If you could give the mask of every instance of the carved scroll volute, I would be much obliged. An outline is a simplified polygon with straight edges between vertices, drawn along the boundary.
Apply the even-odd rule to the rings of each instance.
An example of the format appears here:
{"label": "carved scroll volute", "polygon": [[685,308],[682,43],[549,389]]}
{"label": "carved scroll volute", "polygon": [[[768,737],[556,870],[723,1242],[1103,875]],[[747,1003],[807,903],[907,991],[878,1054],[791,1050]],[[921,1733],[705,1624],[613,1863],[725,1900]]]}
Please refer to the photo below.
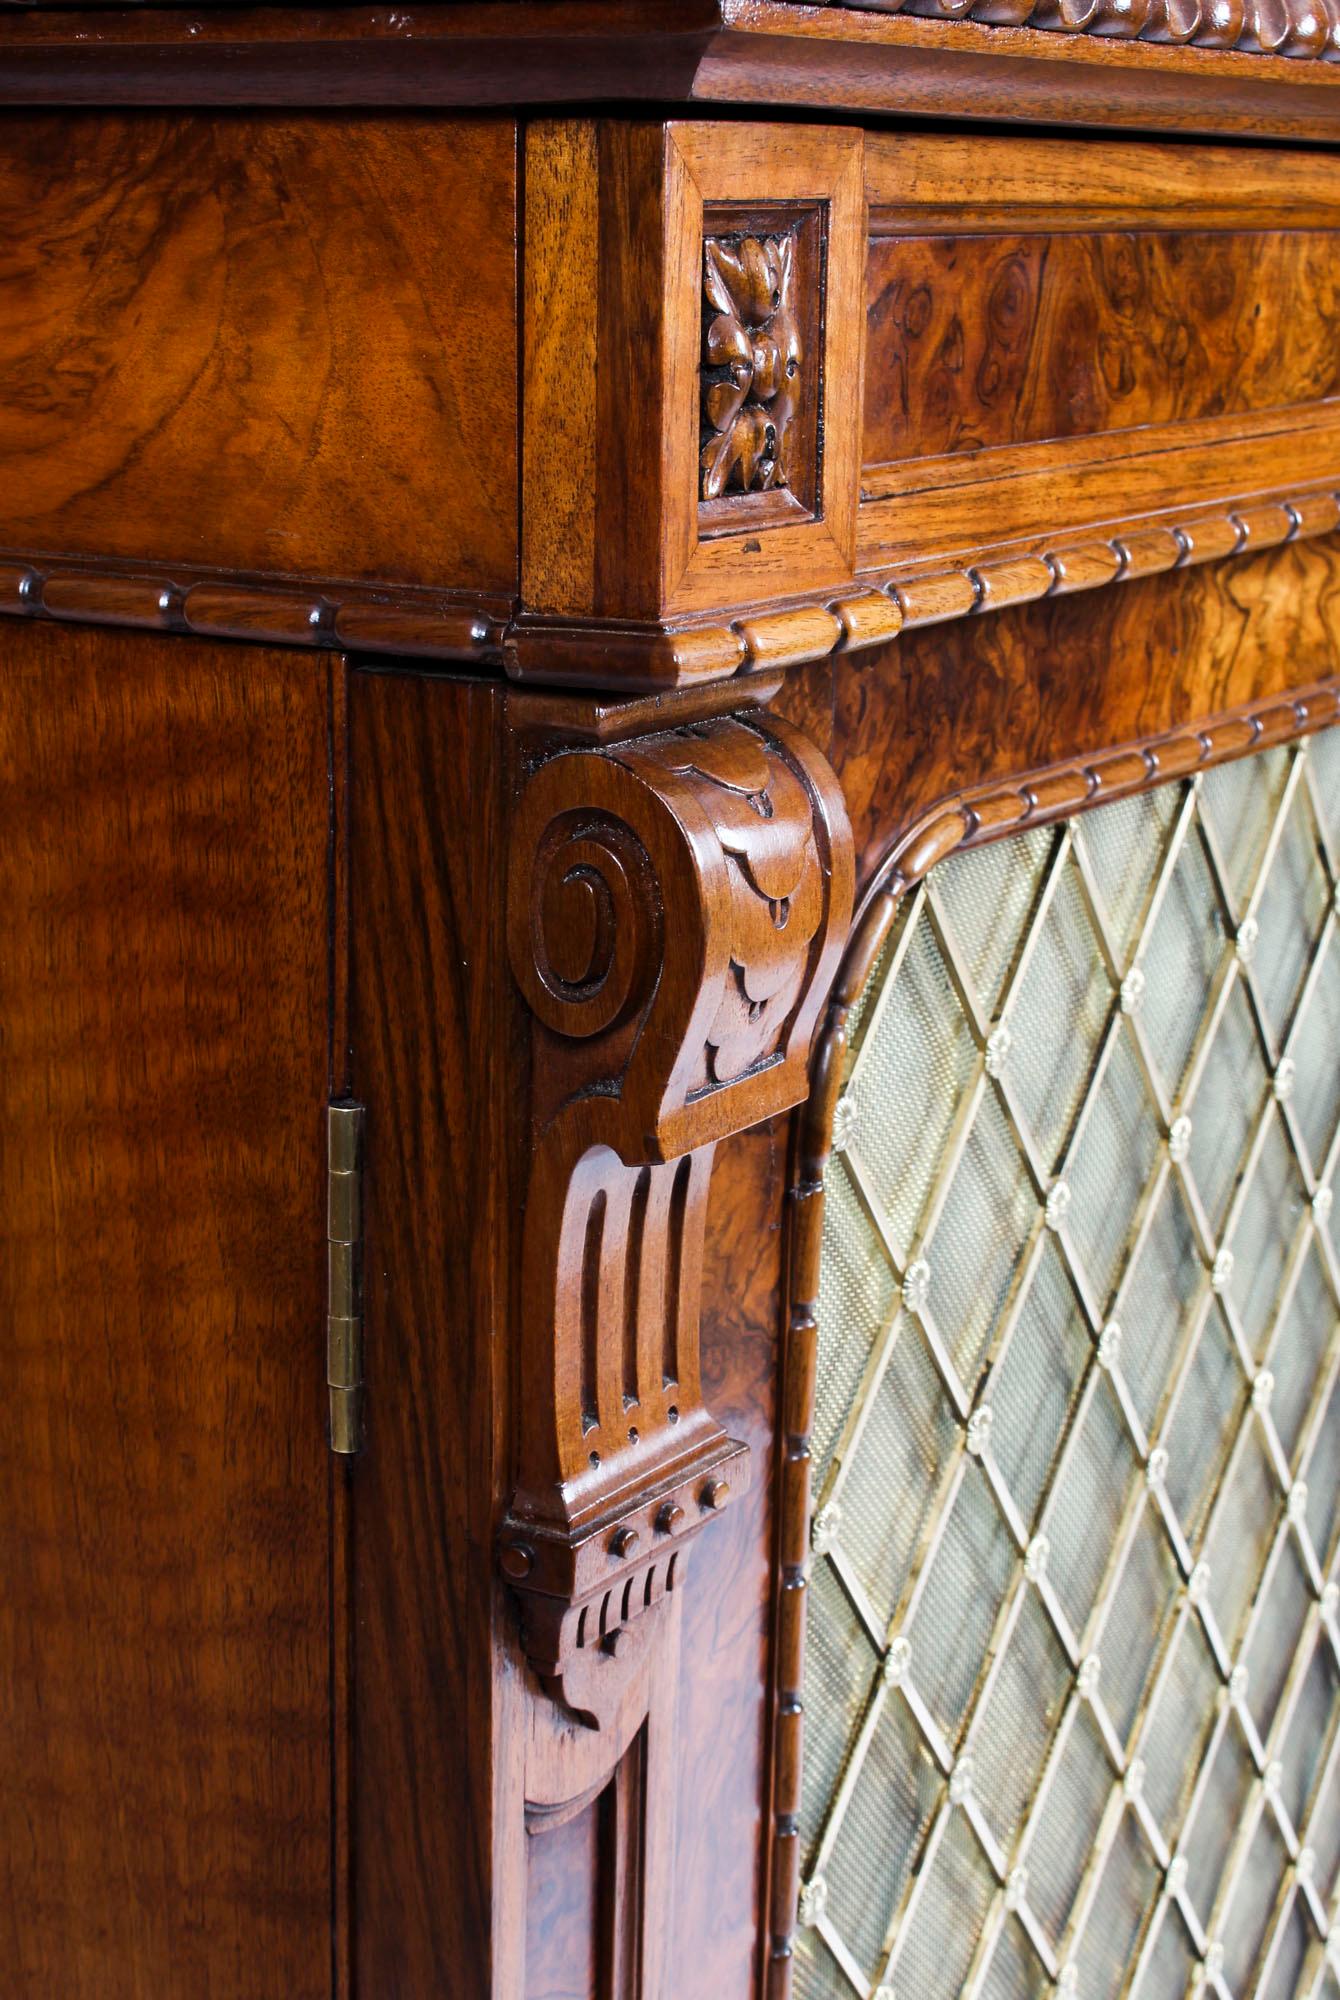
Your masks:
{"label": "carved scroll volute", "polygon": [[595,1721],[621,1679],[611,1661],[641,1650],[636,1620],[679,1582],[684,1545],[748,1478],[748,1449],[731,1442],[701,1402],[697,1321],[706,1206],[715,1140],[792,1106],[805,1094],[809,1043],[847,932],[853,880],[851,835],[835,778],[816,750],[784,724],[725,719],[599,751],[566,752],[540,768],[523,794],[513,841],[507,926],[514,973],[533,1014],[535,1137],[525,1223],[521,1399],[516,1490],[501,1537],[502,1568],[521,1594],[525,1645],[534,1667],[586,1720]]}

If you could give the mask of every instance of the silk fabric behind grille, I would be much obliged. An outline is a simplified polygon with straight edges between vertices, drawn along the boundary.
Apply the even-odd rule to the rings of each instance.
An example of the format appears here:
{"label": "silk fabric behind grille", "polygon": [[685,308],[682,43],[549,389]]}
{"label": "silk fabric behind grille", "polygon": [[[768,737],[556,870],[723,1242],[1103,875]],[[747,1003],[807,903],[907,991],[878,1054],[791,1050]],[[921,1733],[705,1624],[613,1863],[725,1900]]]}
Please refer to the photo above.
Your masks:
{"label": "silk fabric behind grille", "polygon": [[797,2000],[1027,2000],[1040,1995],[1339,1999],[1340,1923],[1327,1946],[1340,1872],[1340,1636],[1336,1547],[1340,1518],[1340,1273],[1331,1197],[1340,1115],[1340,731],[951,859],[909,896],[855,1016],[826,1200],[815,1421]]}

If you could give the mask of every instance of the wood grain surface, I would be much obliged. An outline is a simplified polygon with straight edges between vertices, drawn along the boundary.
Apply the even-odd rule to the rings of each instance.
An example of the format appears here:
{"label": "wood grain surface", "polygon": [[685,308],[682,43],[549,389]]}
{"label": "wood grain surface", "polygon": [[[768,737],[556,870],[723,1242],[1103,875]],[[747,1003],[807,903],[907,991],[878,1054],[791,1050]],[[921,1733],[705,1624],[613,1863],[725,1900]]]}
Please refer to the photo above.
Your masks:
{"label": "wood grain surface", "polygon": [[0,1308],[6,1355],[0,1446],[0,1987],[16,2000],[322,2000],[330,1991],[328,1508],[321,1357],[323,1134],[327,1057],[327,671],[322,659],[135,635],[13,625],[0,631],[0,878],[5,915],[0,967],[0,1063],[7,1112],[0,1140]]}
{"label": "wood grain surface", "polygon": [[505,1345],[511,1244],[506,1111],[518,1076],[504,1032],[510,993],[503,930],[501,693],[491,685],[387,673],[354,673],[350,691],[351,1081],[366,1106],[365,1302],[368,1445],[354,1478],[354,1953],[357,1994],[376,2000],[482,2000],[493,1993],[495,1656],[500,1697],[511,1672],[495,1629],[494,1534],[501,1507],[499,1444],[507,1436],[510,1378]]}
{"label": "wood grain surface", "polygon": [[856,833],[859,889],[909,820],[962,786],[1033,770],[1080,750],[1128,742],[1269,694],[1327,679],[1340,652],[1340,549],[1331,539],[1292,543],[1240,561],[1145,577],[1114,590],[1049,598],[984,619],[905,633],[895,645],[802,671],[788,680],[775,706],[811,734],[837,767]]}
{"label": "wood grain surface", "polygon": [[526,1838],[526,2000],[605,2000],[601,1975],[608,1979],[608,1967],[602,1964],[601,1924],[602,1818],[607,1811],[603,1795],[555,1826],[532,1830]]}
{"label": "wood grain surface", "polygon": [[872,243],[868,265],[867,380],[864,445],[866,463],[980,451],[985,448],[1288,407],[1334,396],[1340,388],[1340,237],[1334,231],[1112,231],[885,238]]}
{"label": "wood grain surface", "polygon": [[510,592],[516,579],[514,131],[510,120],[122,115],[9,117],[0,136],[0,545],[49,554],[144,558],[249,571]]}
{"label": "wood grain surface", "polygon": [[679,1935],[693,1938],[693,1950],[675,1954],[667,2000],[750,2000],[763,1911],[760,1893],[760,1834],[767,1798],[767,1709],[774,1502],[773,1453],[788,1121],[778,1118],[719,1147],[709,1207],[702,1300],[702,1360],[706,1398],[715,1415],[755,1452],[755,1477],[738,1507],[695,1552],[693,1586],[685,1598],[679,1751],[676,1871]]}

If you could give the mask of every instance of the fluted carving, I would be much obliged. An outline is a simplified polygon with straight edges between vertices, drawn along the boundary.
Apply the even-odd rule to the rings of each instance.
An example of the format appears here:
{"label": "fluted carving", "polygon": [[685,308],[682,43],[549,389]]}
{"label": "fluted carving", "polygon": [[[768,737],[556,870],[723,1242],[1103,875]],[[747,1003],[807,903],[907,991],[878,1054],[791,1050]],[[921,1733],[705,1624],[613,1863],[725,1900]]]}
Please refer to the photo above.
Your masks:
{"label": "fluted carving", "polygon": [[724,719],[603,751],[561,754],[534,774],[521,802],[512,848],[508,923],[513,970],[532,1013],[536,1134],[527,1203],[523,1283],[523,1388],[516,1485],[500,1543],[501,1566],[521,1597],[525,1647],[534,1668],[575,1713],[597,1724],[655,1623],[645,1617],[680,1580],[686,1544],[748,1479],[748,1449],[730,1441],[702,1402],[698,1349],[699,1286],[706,1208],[715,1140],[789,1107],[805,1094],[808,1047],[845,936],[852,896],[851,834],[834,778],[813,747],[783,724]]}

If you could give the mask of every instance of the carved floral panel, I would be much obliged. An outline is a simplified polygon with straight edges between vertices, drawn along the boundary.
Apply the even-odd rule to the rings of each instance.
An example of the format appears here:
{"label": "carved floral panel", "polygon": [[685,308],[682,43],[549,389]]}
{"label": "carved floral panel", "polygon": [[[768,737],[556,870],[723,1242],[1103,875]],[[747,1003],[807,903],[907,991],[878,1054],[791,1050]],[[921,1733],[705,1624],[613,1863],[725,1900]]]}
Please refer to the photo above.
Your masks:
{"label": "carved floral panel", "polygon": [[704,316],[701,412],[701,499],[710,502],[729,492],[755,493],[792,484],[793,433],[802,389],[803,340],[796,299],[797,233],[709,237],[704,244]]}

